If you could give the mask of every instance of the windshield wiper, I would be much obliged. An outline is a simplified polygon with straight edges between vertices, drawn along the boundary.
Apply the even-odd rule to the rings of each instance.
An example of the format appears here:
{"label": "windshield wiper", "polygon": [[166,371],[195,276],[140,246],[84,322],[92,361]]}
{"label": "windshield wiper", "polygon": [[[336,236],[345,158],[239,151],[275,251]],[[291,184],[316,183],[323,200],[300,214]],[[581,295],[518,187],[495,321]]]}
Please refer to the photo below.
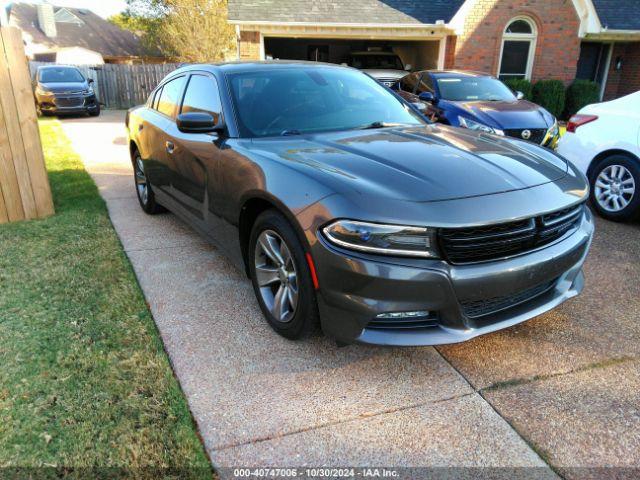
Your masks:
{"label": "windshield wiper", "polygon": [[369,129],[375,129],[393,127],[405,126],[409,124],[397,123],[385,122],[379,121],[375,121],[377,122],[374,122],[364,126],[358,127],[356,129],[364,130]]}
{"label": "windshield wiper", "polygon": [[286,136],[301,135],[301,133],[299,130],[293,129],[286,129],[288,130],[284,130],[279,134],[282,136]]}

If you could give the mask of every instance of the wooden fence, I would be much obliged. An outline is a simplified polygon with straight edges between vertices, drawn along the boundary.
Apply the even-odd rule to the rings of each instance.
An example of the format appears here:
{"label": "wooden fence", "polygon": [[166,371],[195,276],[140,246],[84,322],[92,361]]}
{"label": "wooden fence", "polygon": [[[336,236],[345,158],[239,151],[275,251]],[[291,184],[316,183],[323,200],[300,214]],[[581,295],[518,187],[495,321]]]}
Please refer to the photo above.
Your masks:
{"label": "wooden fence", "polygon": [[[106,108],[119,109],[125,109],[145,103],[149,94],[165,76],[180,66],[179,64],[143,64],[139,65],[106,64],[102,65],[81,65],[77,66],[86,78],[94,79],[94,87],[98,99]],[[31,61],[30,65],[31,75],[33,79],[39,65],[54,65],[51,63]]]}
{"label": "wooden fence", "polygon": [[14,27],[1,27],[0,32],[0,223],[29,219],[40,218],[53,214],[54,210],[48,178],[45,166],[38,126],[31,81],[20,30]]}

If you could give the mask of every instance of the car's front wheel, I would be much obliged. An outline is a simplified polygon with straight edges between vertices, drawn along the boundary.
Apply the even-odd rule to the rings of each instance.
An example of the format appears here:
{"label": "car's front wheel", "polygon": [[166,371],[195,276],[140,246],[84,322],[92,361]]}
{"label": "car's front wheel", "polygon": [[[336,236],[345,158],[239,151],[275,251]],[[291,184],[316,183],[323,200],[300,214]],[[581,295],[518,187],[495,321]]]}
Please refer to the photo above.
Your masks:
{"label": "car's front wheel", "polygon": [[268,210],[259,215],[253,226],[250,238],[248,254],[249,265],[253,287],[261,309],[270,326],[279,334],[290,339],[298,339],[312,334],[317,328],[319,321],[315,292],[305,253],[296,233],[285,217],[275,210]]}
{"label": "car's front wheel", "polygon": [[600,161],[593,170],[590,177],[591,189],[591,200],[598,213],[605,218],[615,221],[625,221],[636,218],[640,215],[640,165],[637,160],[623,154],[614,154]]}

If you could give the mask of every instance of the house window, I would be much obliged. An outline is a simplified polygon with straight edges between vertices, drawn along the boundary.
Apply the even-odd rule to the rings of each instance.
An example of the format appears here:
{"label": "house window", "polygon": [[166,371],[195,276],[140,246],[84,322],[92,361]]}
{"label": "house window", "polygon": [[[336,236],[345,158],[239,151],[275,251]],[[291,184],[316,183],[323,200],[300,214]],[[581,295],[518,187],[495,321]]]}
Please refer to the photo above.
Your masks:
{"label": "house window", "polygon": [[509,22],[503,34],[499,71],[499,77],[501,80],[514,79],[531,79],[531,74],[536,44],[537,34],[535,23],[531,20],[525,17],[517,17]]}

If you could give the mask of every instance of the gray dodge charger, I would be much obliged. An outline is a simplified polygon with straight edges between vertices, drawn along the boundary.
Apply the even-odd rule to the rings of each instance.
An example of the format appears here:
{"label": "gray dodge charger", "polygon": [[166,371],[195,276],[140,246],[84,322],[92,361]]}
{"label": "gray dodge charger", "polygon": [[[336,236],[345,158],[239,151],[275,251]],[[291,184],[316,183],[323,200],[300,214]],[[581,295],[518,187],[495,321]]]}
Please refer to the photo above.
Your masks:
{"label": "gray dodge charger", "polygon": [[582,268],[595,228],[587,206],[588,188],[585,177],[556,153],[527,142],[468,130],[427,123],[402,99],[361,72],[347,67],[309,63],[269,62],[187,66],[169,74],[151,94],[146,105],[130,110],[126,119],[137,194],[142,209],[152,215],[168,209],[207,237],[251,278],[259,306],[274,331],[295,340],[319,328],[339,342],[410,346],[454,343],[517,324],[552,309],[583,290]]}

